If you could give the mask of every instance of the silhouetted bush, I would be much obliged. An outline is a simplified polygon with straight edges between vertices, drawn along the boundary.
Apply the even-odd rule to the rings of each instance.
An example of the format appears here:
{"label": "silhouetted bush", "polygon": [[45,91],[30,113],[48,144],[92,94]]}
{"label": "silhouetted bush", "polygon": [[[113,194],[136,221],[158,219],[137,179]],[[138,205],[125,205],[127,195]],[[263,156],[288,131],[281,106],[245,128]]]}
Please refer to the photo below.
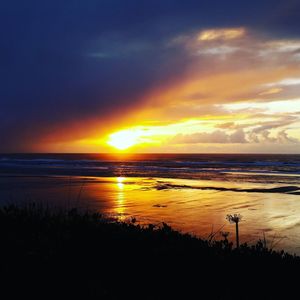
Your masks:
{"label": "silhouetted bush", "polygon": [[127,223],[108,220],[97,213],[80,213],[76,210],[64,211],[52,211],[34,206],[21,208],[13,206],[0,208],[0,246],[1,293],[10,295],[9,299],[31,297],[61,299],[79,298],[83,299],[260,299],[296,299],[291,296],[298,288],[295,274],[300,269],[300,261],[299,257],[267,249],[262,241],[251,247],[243,243],[238,250],[226,239],[219,241],[206,241],[187,234],[181,234],[164,223],[159,227],[154,225],[144,226],[136,225],[136,221]]}

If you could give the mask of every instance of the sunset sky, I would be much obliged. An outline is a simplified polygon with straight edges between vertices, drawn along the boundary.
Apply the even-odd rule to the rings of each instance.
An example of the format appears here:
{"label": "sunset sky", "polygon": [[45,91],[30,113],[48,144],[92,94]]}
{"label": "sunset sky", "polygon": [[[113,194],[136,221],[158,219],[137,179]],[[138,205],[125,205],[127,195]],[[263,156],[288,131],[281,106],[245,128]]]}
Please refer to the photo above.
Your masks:
{"label": "sunset sky", "polygon": [[211,1],[191,0],[58,0],[1,1],[0,14],[1,48],[0,125],[0,152],[118,152],[245,153],[300,153],[300,0]]}

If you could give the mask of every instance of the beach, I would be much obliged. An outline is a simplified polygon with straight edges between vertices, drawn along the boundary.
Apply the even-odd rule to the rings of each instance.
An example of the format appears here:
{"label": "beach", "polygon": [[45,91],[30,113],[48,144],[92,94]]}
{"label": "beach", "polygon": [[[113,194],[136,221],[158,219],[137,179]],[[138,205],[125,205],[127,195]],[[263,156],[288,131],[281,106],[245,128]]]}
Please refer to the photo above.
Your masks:
{"label": "beach", "polygon": [[9,204],[25,205],[31,203],[38,203],[45,207],[60,208],[77,208],[84,210],[97,211],[110,217],[124,221],[133,218],[140,224],[159,224],[165,222],[177,230],[190,233],[205,239],[213,232],[216,238],[221,238],[220,231],[230,231],[230,239],[234,239],[234,226],[226,222],[226,215],[236,213],[241,214],[240,232],[241,242],[253,243],[259,239],[266,238],[270,247],[300,254],[300,210],[299,193],[300,189],[299,156],[277,156],[251,156],[218,156],[214,157],[186,155],[181,157],[164,155],[133,158],[125,160],[99,157],[67,155],[16,156],[2,155],[0,166],[0,197],[2,205]]}

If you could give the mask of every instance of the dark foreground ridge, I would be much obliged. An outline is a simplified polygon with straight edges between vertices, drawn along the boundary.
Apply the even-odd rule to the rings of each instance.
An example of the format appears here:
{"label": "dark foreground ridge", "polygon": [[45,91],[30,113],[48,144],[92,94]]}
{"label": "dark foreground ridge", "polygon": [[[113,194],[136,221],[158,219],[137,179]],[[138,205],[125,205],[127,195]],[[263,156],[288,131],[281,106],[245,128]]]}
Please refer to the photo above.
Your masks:
{"label": "dark foreground ridge", "polygon": [[202,240],[173,230],[165,223],[159,228],[152,225],[144,227],[130,223],[113,222],[105,219],[96,213],[79,214],[75,209],[68,212],[55,212],[34,207],[22,208],[12,207],[0,208],[1,248],[1,293],[9,295],[8,299],[32,297],[42,299],[50,298],[57,299],[129,299],[298,299],[299,294],[298,275],[300,268],[300,258],[285,253],[268,250],[261,241],[254,246],[242,245],[238,251],[227,241],[216,241]]}

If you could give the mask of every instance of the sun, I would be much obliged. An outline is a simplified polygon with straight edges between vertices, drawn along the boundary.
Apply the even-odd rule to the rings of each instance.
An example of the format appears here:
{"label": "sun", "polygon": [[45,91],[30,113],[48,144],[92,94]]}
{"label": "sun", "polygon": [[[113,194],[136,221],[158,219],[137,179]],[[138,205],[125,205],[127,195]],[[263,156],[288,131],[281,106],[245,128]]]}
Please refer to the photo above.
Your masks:
{"label": "sun", "polygon": [[112,146],[119,150],[125,150],[141,142],[141,136],[143,135],[143,131],[142,130],[134,129],[125,129],[127,130],[122,130],[109,135],[109,139],[107,143]]}

